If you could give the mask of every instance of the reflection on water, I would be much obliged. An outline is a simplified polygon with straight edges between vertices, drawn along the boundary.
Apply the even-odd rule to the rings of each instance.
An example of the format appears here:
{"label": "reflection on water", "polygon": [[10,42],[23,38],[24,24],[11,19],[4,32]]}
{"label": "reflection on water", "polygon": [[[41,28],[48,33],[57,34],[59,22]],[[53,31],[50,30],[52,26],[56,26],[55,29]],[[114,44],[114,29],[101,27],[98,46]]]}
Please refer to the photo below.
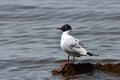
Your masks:
{"label": "reflection on water", "polygon": [[[59,79],[63,79],[60,77],[53,77],[50,73],[51,69],[64,62],[66,58],[67,55],[62,51],[59,44],[61,32],[57,31],[56,28],[61,26],[66,23],[70,24],[73,28],[73,35],[80,39],[85,45],[85,46],[90,52],[95,53],[101,55],[98,57],[85,57],[77,58],[76,62],[86,62],[90,61],[93,62],[97,60],[101,62],[119,62],[120,53],[120,40],[120,26],[119,28],[120,22],[120,9],[119,11],[120,6],[120,2],[119,0],[111,1],[106,0],[102,1],[98,0],[92,0],[78,1],[80,0],[72,1],[73,0],[66,1],[60,0],[62,1],[53,0],[49,1],[49,0],[42,1],[34,0],[35,1],[29,0],[22,0],[18,1],[12,0],[3,0],[5,1],[1,1],[0,6],[0,71],[1,69],[0,75],[0,79],[7,79],[18,80],[25,79],[23,80],[30,79],[28,80],[50,79],[54,79],[52,80]],[[98,76],[97,76],[100,80],[102,79]],[[98,75],[103,75],[104,74],[100,74]],[[112,77],[108,77],[108,79],[110,78]]]}

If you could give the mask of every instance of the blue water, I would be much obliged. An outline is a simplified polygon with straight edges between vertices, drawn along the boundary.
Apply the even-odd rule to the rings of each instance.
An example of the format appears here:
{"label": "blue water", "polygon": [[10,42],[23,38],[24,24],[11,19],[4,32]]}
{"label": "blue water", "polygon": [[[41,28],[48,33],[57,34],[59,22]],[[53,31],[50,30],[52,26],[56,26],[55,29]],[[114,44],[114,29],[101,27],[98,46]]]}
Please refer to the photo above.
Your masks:
{"label": "blue water", "polygon": [[[0,80],[60,80],[64,79],[63,77],[59,76],[52,76],[51,73],[52,69],[56,68],[57,67],[66,60],[67,56],[65,52],[61,50],[60,45],[60,38],[61,32],[56,30],[57,27],[60,27],[65,24],[69,24],[73,27],[72,33],[75,37],[81,40],[88,51],[97,54],[99,54],[99,57],[89,57],[89,56],[77,58],[76,62],[85,62],[83,61],[92,62],[103,62],[107,61],[107,63],[110,62],[120,62],[120,26],[120,1],[118,0],[65,0],[10,0],[0,0]],[[87,76],[88,78],[87,80],[104,80],[111,79],[109,80],[119,79],[116,77],[107,75],[107,74],[97,72],[92,76]],[[79,77],[74,80],[84,79],[86,76],[82,76],[84,77]]]}

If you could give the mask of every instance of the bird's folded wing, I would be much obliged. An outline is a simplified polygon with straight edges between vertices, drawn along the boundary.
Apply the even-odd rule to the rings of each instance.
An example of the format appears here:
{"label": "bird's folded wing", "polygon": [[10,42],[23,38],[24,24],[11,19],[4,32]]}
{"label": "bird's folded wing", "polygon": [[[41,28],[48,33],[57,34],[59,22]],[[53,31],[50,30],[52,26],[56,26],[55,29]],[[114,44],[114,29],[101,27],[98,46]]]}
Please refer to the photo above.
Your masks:
{"label": "bird's folded wing", "polygon": [[68,48],[69,46],[70,49],[75,48],[79,48],[83,47],[82,43],[77,39],[73,39],[69,40]]}

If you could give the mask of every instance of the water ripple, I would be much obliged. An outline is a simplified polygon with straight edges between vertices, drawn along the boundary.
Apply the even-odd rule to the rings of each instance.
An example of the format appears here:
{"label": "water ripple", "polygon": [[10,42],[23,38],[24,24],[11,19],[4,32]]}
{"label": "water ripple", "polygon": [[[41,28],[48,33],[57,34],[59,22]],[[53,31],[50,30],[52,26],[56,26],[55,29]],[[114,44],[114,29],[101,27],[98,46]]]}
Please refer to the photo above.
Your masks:
{"label": "water ripple", "polygon": [[84,57],[78,58],[78,61],[82,60],[86,60],[85,62],[89,61],[108,62],[118,62],[118,61],[120,57],[120,44],[120,35],[120,21],[120,1],[116,0],[114,1],[102,0],[77,0],[73,1],[71,0],[67,1],[63,0],[56,1],[58,0],[33,0],[35,1],[29,0],[18,0],[20,1],[12,0],[5,0],[0,2],[0,60],[0,71],[1,69],[0,76],[1,74],[0,79],[4,79],[6,80],[6,78],[13,80],[24,80],[26,79],[31,80],[35,79],[37,80],[42,79],[46,79],[52,76],[48,75],[50,74],[51,68],[56,66],[57,61],[59,65],[59,59],[62,64],[65,60],[67,55],[61,50],[60,45],[60,38],[61,32],[56,30],[57,27],[60,27],[64,24],[69,24],[72,26],[73,30],[72,32],[74,36],[81,40],[84,44],[88,51],[101,55],[98,57]]}

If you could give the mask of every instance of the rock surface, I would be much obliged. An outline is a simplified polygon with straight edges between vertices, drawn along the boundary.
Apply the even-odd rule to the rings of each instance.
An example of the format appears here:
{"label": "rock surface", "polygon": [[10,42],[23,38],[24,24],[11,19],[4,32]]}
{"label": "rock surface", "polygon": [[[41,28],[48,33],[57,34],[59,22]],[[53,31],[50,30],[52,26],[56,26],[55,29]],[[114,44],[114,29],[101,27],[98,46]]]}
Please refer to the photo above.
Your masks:
{"label": "rock surface", "polygon": [[118,74],[120,75],[120,63],[116,64],[105,64],[103,65],[99,63],[97,64],[95,64],[93,65],[95,69],[100,70],[104,72],[109,72],[113,73]]}
{"label": "rock surface", "polygon": [[113,73],[118,74],[120,75],[120,64],[103,64],[97,63],[98,64],[85,63],[71,64],[73,63],[69,64],[64,64],[59,67],[59,68],[52,70],[52,75],[60,75],[64,76],[64,77],[77,75],[90,73],[94,73],[94,70],[99,70],[105,72],[109,72]]}

